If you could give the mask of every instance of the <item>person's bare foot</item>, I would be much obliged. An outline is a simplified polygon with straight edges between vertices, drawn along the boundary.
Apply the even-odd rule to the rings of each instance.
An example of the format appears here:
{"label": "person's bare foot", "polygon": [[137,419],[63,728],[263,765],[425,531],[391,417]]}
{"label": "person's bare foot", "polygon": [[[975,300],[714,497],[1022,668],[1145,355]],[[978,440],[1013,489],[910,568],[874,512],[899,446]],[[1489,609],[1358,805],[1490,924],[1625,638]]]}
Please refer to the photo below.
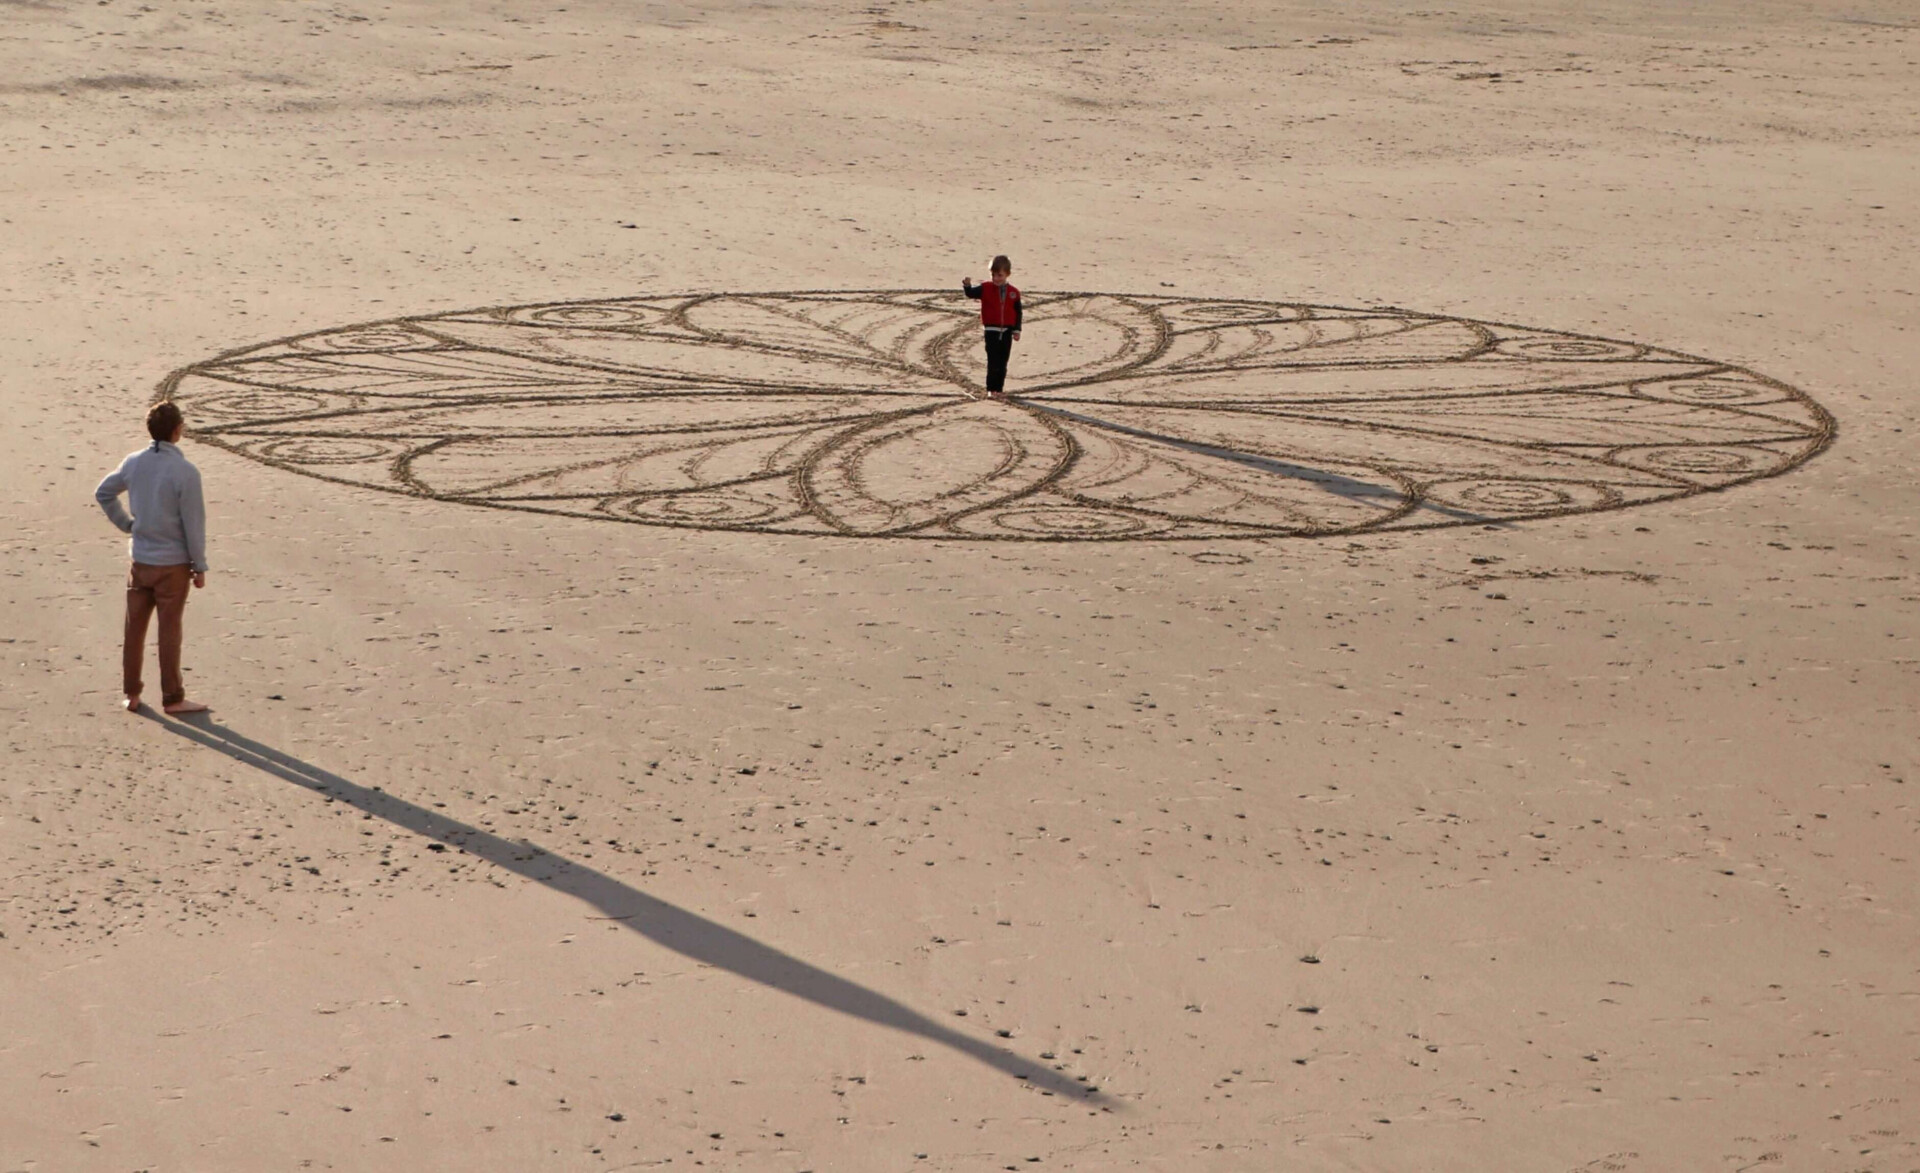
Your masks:
{"label": "person's bare foot", "polygon": [[182,700],[174,703],[165,704],[163,708],[166,713],[173,715],[199,713],[210,711],[210,705],[190,700]]}
{"label": "person's bare foot", "polygon": [[141,706],[140,694],[129,694],[125,697],[124,704],[125,710],[131,713],[138,712]]}

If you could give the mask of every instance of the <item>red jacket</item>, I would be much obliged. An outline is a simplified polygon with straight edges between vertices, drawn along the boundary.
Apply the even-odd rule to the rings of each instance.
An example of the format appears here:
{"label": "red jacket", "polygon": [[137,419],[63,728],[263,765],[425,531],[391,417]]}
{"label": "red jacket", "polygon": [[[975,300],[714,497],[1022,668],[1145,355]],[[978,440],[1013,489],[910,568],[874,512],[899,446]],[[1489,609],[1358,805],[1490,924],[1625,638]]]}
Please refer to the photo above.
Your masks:
{"label": "red jacket", "polygon": [[989,282],[978,286],[967,285],[964,290],[969,298],[978,299],[981,303],[981,319],[984,327],[1020,330],[1022,315],[1019,290],[1010,284],[997,285]]}

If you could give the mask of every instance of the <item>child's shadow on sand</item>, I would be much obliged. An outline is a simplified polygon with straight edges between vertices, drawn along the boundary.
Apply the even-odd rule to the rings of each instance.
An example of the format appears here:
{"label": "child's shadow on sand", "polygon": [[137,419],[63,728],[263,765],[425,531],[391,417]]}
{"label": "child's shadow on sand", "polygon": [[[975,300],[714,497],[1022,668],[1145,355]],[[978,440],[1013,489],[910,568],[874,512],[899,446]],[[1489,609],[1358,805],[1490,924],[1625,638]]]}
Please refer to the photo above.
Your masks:
{"label": "child's shadow on sand", "polygon": [[237,733],[201,713],[190,718],[167,718],[146,707],[140,713],[165,729],[281,779],[349,805],[413,833],[471,855],[584,902],[651,941],[698,962],[714,966],[826,1008],[928,1039],[1032,1084],[1042,1091],[1109,1106],[1108,1098],[1057,1071],[951,1029],[879,993],[826,972],[710,920],[666,902],[525,840],[510,841],[380,791],[364,787]]}

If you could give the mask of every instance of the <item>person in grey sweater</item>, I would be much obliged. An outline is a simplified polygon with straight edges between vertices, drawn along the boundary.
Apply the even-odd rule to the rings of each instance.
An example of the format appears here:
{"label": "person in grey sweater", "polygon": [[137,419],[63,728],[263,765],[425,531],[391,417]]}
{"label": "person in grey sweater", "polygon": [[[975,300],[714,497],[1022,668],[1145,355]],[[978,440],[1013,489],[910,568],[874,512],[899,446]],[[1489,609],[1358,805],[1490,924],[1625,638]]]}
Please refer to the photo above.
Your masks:
{"label": "person in grey sweater", "polygon": [[[208,567],[205,555],[205,509],[199,472],[176,447],[185,425],[181,411],[172,402],[163,402],[150,409],[146,422],[152,445],[128,456],[96,489],[95,498],[113,525],[132,536],[126,607],[123,676],[126,711],[137,712],[141,704],[144,645],[150,617],[159,611],[158,652],[164,710],[170,714],[206,712],[210,706],[188,700],[180,664],[183,640],[183,613],[191,588],[204,588]],[[123,493],[129,498],[131,516],[118,499]]]}

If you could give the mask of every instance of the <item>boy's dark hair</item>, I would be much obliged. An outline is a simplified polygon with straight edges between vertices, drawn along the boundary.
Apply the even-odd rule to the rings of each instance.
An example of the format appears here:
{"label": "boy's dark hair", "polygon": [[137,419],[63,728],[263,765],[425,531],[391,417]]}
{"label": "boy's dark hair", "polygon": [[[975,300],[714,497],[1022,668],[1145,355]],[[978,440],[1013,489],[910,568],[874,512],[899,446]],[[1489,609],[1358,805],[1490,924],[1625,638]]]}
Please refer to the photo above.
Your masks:
{"label": "boy's dark hair", "polygon": [[149,411],[146,418],[146,426],[150,436],[157,442],[172,441],[175,432],[183,422],[182,411],[173,403],[169,401],[156,404]]}
{"label": "boy's dark hair", "polygon": [[992,261],[990,267],[991,271],[996,271],[1005,270],[1010,272],[1012,267],[1009,259],[1005,254],[995,256]]}

